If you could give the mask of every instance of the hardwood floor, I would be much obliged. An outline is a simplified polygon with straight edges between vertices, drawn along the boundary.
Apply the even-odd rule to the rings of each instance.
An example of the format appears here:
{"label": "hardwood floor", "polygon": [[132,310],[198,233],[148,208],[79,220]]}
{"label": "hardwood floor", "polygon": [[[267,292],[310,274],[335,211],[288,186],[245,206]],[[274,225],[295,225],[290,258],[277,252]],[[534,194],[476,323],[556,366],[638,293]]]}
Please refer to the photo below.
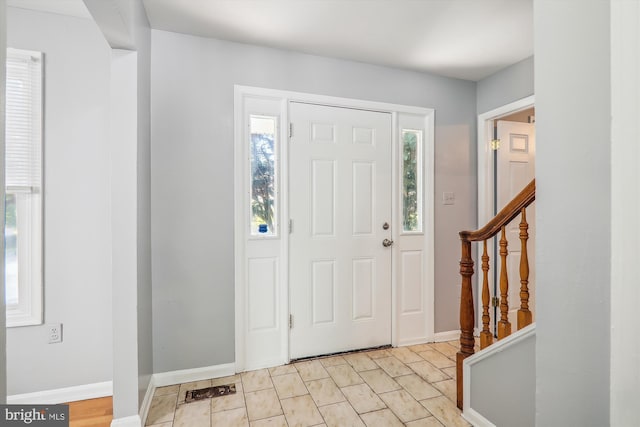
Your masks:
{"label": "hardwood floor", "polygon": [[69,409],[70,427],[109,427],[113,416],[113,410],[112,397],[99,398],[81,401],[69,402]]}

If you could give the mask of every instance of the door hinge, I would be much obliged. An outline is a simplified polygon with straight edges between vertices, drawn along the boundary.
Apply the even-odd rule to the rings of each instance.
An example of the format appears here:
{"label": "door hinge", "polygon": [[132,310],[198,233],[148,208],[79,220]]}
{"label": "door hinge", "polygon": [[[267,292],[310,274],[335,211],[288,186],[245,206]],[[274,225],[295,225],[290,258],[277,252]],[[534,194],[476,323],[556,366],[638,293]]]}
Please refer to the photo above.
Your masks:
{"label": "door hinge", "polygon": [[491,149],[495,151],[499,149],[501,144],[501,140],[499,139],[493,139],[491,142]]}
{"label": "door hinge", "polygon": [[291,123],[289,123],[289,138],[292,138],[293,136],[293,124]]}
{"label": "door hinge", "polygon": [[289,328],[292,329],[293,327],[293,316],[291,313],[289,316]]}
{"label": "door hinge", "polygon": [[492,300],[492,306],[494,307],[498,307],[500,303],[499,298],[495,296],[493,296],[491,302]]}
{"label": "door hinge", "polygon": [[290,233],[292,233],[293,227],[293,220],[291,219],[290,218],[288,226],[289,232]]}

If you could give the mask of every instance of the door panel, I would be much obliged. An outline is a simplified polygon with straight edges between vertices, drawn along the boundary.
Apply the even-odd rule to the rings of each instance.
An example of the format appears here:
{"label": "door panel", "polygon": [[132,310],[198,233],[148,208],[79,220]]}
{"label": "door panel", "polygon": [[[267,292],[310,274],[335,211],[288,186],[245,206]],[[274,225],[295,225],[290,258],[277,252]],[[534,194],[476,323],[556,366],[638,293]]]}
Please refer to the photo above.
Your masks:
{"label": "door panel", "polygon": [[391,222],[391,114],[292,102],[289,107],[293,132],[289,150],[289,199],[292,228],[290,235],[290,311],[293,317],[293,326],[290,332],[290,355],[292,359],[387,344],[391,344],[391,248],[382,246],[383,238],[391,239],[391,229],[384,230],[382,224]]}
{"label": "door panel", "polygon": [[[501,143],[497,156],[497,210],[499,211],[521,191],[535,176],[535,124],[504,121],[500,120],[497,124],[497,135]],[[517,312],[520,307],[520,273],[521,243],[519,235],[520,231],[519,227],[521,216],[517,216],[506,229],[509,254],[507,260],[507,269],[509,280],[509,320],[512,325],[512,332],[517,329]],[[527,246],[527,251],[530,269],[529,286],[530,299],[529,304],[535,320],[535,279],[533,266],[535,262],[535,202],[526,211],[527,217],[529,238]],[[499,278],[498,280],[496,296],[499,296]]]}

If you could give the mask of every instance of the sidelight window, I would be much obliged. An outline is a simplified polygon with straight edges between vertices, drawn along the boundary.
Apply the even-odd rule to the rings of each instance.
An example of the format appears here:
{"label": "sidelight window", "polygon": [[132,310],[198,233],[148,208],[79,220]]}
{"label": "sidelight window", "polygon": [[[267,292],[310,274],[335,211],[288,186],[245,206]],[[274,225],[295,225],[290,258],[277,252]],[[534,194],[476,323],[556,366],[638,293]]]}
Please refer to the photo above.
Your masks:
{"label": "sidelight window", "polygon": [[422,159],[422,131],[418,130],[402,129],[402,186],[401,190],[402,204],[402,223],[404,232],[422,232]]}
{"label": "sidelight window", "polygon": [[277,117],[268,116],[250,115],[250,178],[251,198],[250,202],[251,210],[251,234],[255,236],[277,236],[277,199],[278,193],[277,170]]}

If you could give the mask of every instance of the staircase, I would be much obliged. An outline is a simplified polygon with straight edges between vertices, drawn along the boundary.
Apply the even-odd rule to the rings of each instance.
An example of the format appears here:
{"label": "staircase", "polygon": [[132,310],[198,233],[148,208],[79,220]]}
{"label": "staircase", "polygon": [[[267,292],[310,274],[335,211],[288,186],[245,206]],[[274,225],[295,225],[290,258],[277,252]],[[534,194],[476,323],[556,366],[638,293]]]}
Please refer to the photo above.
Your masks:
{"label": "staircase", "polygon": [[463,410],[463,361],[474,354],[475,305],[473,291],[474,262],[472,258],[472,242],[479,242],[483,249],[481,258],[482,280],[482,328],[480,334],[480,349],[485,349],[493,344],[494,335],[490,330],[491,319],[489,307],[491,299],[488,274],[490,258],[487,252],[487,241],[499,235],[500,276],[499,281],[500,289],[499,304],[500,310],[499,319],[493,319],[497,324],[497,339],[500,340],[512,334],[512,326],[508,318],[509,308],[509,279],[507,271],[508,244],[505,231],[507,226],[519,216],[519,236],[521,249],[520,268],[520,307],[517,313],[517,330],[532,324],[532,314],[529,308],[529,265],[527,252],[528,230],[529,226],[526,219],[526,210],[535,200],[535,180],[533,180],[487,224],[479,230],[459,232],[462,248],[462,254],[460,264],[460,272],[462,279],[460,310],[460,350],[457,354],[456,362],[457,376],[457,407]]}

